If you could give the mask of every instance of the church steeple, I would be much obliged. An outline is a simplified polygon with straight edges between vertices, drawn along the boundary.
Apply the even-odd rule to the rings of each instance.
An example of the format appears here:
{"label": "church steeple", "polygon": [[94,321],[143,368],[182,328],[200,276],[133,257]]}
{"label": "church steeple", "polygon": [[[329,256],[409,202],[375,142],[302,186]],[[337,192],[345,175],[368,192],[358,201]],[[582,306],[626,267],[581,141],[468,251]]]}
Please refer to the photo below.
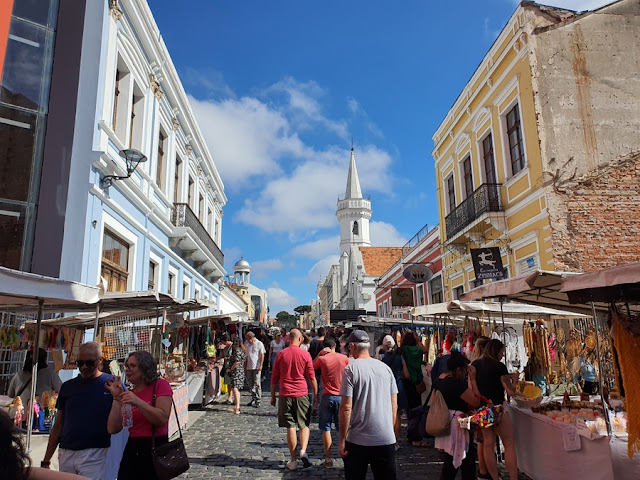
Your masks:
{"label": "church steeple", "polygon": [[345,196],[338,200],[337,210],[336,214],[340,223],[340,245],[341,255],[345,254],[349,255],[353,246],[370,246],[369,223],[372,214],[370,198],[364,198],[361,188],[356,165],[354,151],[352,146]]}
{"label": "church steeple", "polygon": [[352,146],[351,151],[350,164],[349,169],[346,188],[345,199],[350,199],[355,198],[359,199],[362,198],[362,193],[359,179],[355,159],[354,150]]}

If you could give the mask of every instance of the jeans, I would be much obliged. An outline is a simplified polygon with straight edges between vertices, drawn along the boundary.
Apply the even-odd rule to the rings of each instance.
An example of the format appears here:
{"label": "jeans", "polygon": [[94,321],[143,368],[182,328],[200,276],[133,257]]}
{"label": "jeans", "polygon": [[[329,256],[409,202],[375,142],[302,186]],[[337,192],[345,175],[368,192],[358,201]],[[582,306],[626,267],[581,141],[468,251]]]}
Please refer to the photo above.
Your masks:
{"label": "jeans", "polygon": [[261,383],[261,371],[254,369],[248,370],[246,372],[246,377],[248,386],[252,396],[252,401],[259,404],[261,399],[262,394]]}
{"label": "jeans", "polygon": [[375,480],[396,480],[395,444],[379,446],[360,446],[347,441],[345,446],[348,454],[344,461],[345,480],[365,480],[368,466],[370,465]]}

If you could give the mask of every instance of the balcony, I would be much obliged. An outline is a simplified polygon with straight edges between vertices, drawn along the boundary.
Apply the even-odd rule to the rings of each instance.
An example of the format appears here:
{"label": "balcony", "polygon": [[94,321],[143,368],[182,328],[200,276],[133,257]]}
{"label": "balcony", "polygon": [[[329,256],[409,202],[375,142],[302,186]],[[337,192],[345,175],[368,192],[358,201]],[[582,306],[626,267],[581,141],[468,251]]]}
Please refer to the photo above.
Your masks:
{"label": "balcony", "polygon": [[178,247],[182,249],[184,259],[193,259],[195,268],[205,270],[205,275],[209,275],[217,278],[223,275],[224,255],[195,214],[191,209],[188,204],[182,203],[174,204],[172,218],[172,222],[176,228],[174,237],[171,243],[171,247]]}
{"label": "balcony", "polygon": [[482,220],[487,220],[493,226],[504,230],[503,219],[502,215],[499,224],[494,222],[492,212],[503,212],[500,184],[483,184],[468,197],[449,214],[445,219],[447,242],[454,242],[460,235],[456,235],[469,227],[477,224]]}

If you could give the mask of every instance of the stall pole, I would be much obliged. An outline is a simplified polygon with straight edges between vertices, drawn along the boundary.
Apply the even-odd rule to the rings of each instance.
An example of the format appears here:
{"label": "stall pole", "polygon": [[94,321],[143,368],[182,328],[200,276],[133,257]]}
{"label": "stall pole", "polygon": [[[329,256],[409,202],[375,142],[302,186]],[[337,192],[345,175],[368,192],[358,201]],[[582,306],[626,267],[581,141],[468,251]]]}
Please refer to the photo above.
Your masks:
{"label": "stall pole", "polygon": [[99,323],[100,307],[100,303],[99,301],[96,305],[96,311],[94,325],[93,337],[92,339],[94,342],[97,341]]}
{"label": "stall pole", "polygon": [[35,401],[35,396],[37,383],[39,347],[41,331],[41,324],[43,313],[43,299],[39,299],[38,304],[36,330],[34,341],[32,361],[31,390],[30,388],[30,400],[25,407],[28,409],[27,416],[27,429],[26,448],[29,453],[30,450],[30,446],[32,431],[34,412],[33,406]]}
{"label": "stall pole", "polygon": [[600,390],[600,395],[602,400],[603,412],[603,417],[604,415],[608,435],[611,436],[612,432],[609,416],[607,410],[607,404],[606,404],[603,392],[604,383],[603,380],[603,374],[601,354],[600,347],[599,336],[598,319],[595,308],[595,303],[591,300],[592,312],[594,321],[596,341],[596,349],[598,360],[599,375],[598,375]]}
{"label": "stall pole", "polygon": [[500,297],[500,303],[501,317],[503,333],[503,342],[506,346],[506,334],[504,318],[503,305],[504,301],[504,297]]}

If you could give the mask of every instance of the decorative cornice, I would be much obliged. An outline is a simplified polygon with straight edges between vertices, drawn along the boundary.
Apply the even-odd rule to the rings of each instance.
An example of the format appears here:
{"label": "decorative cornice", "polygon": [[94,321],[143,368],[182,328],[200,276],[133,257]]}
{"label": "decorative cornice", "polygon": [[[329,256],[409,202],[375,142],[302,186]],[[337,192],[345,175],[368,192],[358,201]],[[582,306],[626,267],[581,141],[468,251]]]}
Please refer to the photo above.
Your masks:
{"label": "decorative cornice", "polygon": [[175,131],[179,130],[180,124],[177,118],[174,117],[172,120],[172,129]]}
{"label": "decorative cornice", "polygon": [[163,92],[162,91],[159,83],[156,79],[155,75],[152,73],[150,74],[149,75],[149,86],[151,89],[154,95],[157,100],[161,100],[163,96]]}
{"label": "decorative cornice", "polygon": [[191,155],[193,150],[190,144],[186,144],[185,147],[185,148],[187,155]]}

